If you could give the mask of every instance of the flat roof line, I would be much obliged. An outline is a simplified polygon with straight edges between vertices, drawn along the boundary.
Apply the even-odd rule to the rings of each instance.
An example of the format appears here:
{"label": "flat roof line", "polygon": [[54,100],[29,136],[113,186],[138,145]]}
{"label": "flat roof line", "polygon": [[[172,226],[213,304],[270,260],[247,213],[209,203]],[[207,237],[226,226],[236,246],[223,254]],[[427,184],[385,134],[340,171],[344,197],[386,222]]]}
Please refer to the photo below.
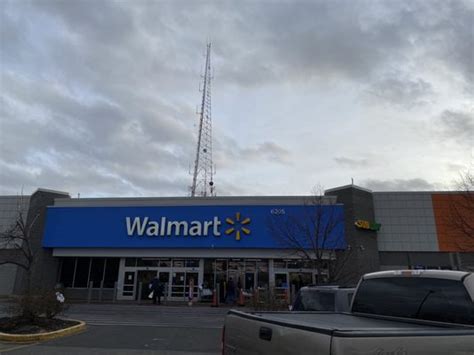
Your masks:
{"label": "flat roof line", "polygon": [[42,188],[38,188],[33,194],[37,192],[42,192],[51,193],[60,194],[68,196],[70,196],[68,192],[61,191],[57,190]]}

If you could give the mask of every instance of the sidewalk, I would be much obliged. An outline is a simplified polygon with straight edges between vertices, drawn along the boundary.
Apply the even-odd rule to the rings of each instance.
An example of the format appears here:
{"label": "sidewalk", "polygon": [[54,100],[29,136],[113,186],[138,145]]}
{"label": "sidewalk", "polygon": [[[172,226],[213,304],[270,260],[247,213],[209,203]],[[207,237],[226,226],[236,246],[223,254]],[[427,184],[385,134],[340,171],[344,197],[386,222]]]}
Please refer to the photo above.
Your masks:
{"label": "sidewalk", "polygon": [[[120,305],[153,305],[152,301],[147,299],[139,302],[136,300],[115,300],[117,301],[107,300],[100,301],[96,300],[91,300],[89,303],[87,300],[77,299],[66,299],[66,302],[70,304],[89,304]],[[211,306],[211,302],[193,302],[192,306],[189,306],[187,301],[171,301],[161,300],[161,306],[186,307],[205,307],[216,308],[216,306]],[[0,298],[0,305],[2,304],[9,305],[14,303],[14,299],[10,297]],[[233,304],[220,303],[217,307],[224,308],[236,308],[238,307],[237,303]]]}

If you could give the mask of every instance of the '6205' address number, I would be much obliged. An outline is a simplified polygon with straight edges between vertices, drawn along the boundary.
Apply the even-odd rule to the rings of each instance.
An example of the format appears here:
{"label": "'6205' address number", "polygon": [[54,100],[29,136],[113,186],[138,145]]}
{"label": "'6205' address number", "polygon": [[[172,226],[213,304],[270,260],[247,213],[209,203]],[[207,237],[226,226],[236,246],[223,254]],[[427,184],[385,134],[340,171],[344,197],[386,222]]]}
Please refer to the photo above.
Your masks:
{"label": "'6205' address number", "polygon": [[274,208],[270,210],[270,213],[273,215],[284,215],[286,213],[285,210],[286,209],[280,208]]}

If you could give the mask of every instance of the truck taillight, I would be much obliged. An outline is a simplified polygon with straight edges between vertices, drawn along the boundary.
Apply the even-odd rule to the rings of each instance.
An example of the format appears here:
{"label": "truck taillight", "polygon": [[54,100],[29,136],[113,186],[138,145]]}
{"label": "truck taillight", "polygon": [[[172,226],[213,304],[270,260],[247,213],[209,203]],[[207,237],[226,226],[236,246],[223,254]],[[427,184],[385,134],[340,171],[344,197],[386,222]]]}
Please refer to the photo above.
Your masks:
{"label": "truck taillight", "polygon": [[221,348],[221,354],[224,355],[225,355],[225,326],[223,326],[222,331]]}

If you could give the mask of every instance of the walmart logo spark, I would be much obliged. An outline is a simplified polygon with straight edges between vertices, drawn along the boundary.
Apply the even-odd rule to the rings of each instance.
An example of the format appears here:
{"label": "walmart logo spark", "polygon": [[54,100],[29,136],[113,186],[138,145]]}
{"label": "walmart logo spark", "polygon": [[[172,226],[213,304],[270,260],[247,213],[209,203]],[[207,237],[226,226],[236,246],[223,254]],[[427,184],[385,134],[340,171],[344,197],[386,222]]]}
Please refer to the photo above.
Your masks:
{"label": "walmart logo spark", "polygon": [[241,237],[241,232],[246,235],[249,235],[251,231],[246,227],[249,223],[250,225],[251,220],[250,218],[246,218],[242,220],[241,221],[241,216],[240,212],[237,212],[235,216],[235,220],[234,220],[230,218],[226,218],[226,223],[231,226],[225,231],[225,235],[230,235],[234,233],[235,231],[235,239],[240,241]]}

